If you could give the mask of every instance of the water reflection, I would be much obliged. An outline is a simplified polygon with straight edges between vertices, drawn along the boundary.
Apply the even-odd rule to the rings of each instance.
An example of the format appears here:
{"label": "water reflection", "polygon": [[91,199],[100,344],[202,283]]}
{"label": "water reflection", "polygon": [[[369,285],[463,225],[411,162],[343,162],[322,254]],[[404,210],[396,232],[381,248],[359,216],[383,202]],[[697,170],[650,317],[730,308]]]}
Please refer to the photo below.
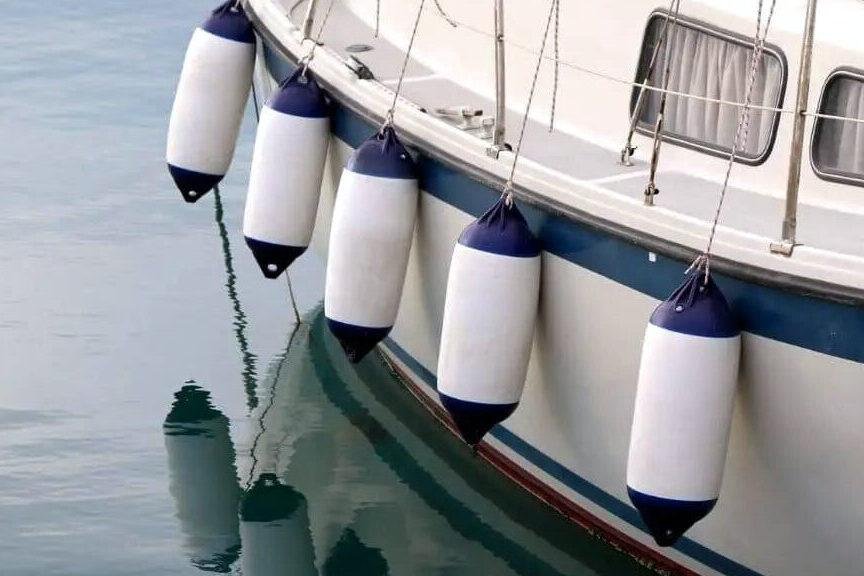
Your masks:
{"label": "water reflection", "polygon": [[380,550],[368,546],[361,541],[354,530],[350,528],[346,528],[323,567],[323,576],[339,576],[349,574],[362,574],[366,576],[384,576],[388,574],[388,565]]}
{"label": "water reflection", "polygon": [[237,277],[234,269],[232,252],[228,233],[224,220],[224,212],[220,190],[217,185],[213,190],[215,219],[220,237],[226,276],[225,286],[232,305],[234,317],[233,328],[243,366],[242,377],[247,397],[247,405],[250,410],[257,406],[258,400],[256,393],[257,381],[256,356],[250,349],[246,333],[248,322],[237,289]]}
{"label": "water reflection", "polygon": [[243,545],[241,564],[244,576],[318,576],[310,530],[307,501],[301,493],[280,481],[275,473],[262,473],[244,496],[240,510],[240,528]]}
{"label": "water reflection", "polygon": [[[476,458],[456,439],[443,431],[375,356],[356,366],[349,363],[327,330],[319,307],[291,330],[284,352],[272,359],[257,389],[259,403],[250,415],[247,443],[250,448],[242,500],[239,496],[227,421],[210,403],[208,393],[193,385],[180,391],[165,426],[172,483],[183,530],[197,546],[194,563],[203,568],[226,571],[237,558],[241,541],[240,561],[232,567],[246,576],[319,575],[382,576],[386,574],[439,575],[495,575],[630,574],[642,571],[633,561],[611,550],[506,481]],[[228,534],[226,542],[202,544],[201,534]],[[179,437],[211,443],[209,448],[175,444]],[[192,516],[212,523],[210,532],[188,520]],[[211,444],[219,437],[223,448],[216,450]]]}
{"label": "water reflection", "polygon": [[184,538],[184,546],[193,565],[205,571],[227,573],[238,557],[240,549],[240,537],[237,509],[241,494],[235,466],[235,452],[229,433],[229,420],[211,404],[209,392],[196,385],[190,383],[185,385],[175,394],[173,404],[163,426],[170,479],[170,491],[175,503],[177,515]]}

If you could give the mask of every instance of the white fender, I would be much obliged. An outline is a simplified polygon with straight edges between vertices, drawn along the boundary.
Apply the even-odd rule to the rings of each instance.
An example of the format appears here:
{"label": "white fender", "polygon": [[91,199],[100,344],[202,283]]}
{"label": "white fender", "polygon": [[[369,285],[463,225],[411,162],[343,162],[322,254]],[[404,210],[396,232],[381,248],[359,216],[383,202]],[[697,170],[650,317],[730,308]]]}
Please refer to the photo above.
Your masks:
{"label": "white fender", "polygon": [[243,576],[279,576],[287,574],[294,576],[317,576],[306,498],[293,488],[280,482],[275,474],[263,473],[254,483],[244,496],[239,510],[242,545],[241,563]]}
{"label": "white fender", "polygon": [[330,329],[339,341],[351,361],[356,363],[390,332],[397,316],[413,235],[419,191],[414,162],[390,126],[366,141],[353,154],[341,176],[332,219],[325,289],[325,313]]}
{"label": "white fender", "polygon": [[231,0],[215,10],[210,18],[194,31],[188,47],[176,92],[168,129],[166,158],[171,176],[187,202],[194,202],[220,182],[229,168],[251,85],[255,56],[255,40],[254,29],[242,10]]}
{"label": "white fender", "polygon": [[502,198],[487,212],[463,231],[454,249],[449,272],[437,374],[439,396],[464,440],[474,446],[496,424],[510,416],[520,401],[528,368],[538,306],[541,265],[539,244],[516,206],[507,206]]}
{"label": "white fender", "polygon": [[627,486],[630,497],[658,544],[669,547],[687,530],[710,512],[719,497],[736,392],[740,350],[740,329],[722,293],[710,277],[706,285],[704,272],[696,271],[653,313],[645,333],[638,382],[627,469]]}
{"label": "white fender", "polygon": [[238,556],[240,540],[237,513],[241,492],[237,479],[234,448],[230,438],[228,418],[211,405],[209,393],[195,385],[187,385],[175,394],[175,401],[163,425],[166,450],[168,458],[169,488],[174,500],[184,539],[184,547],[193,565],[206,570],[228,572]]}
{"label": "white fender", "polygon": [[302,77],[299,67],[281,86],[261,111],[252,161],[243,225],[244,236],[264,275],[269,278],[277,278],[308,246],[314,229],[329,139],[329,111],[323,93],[309,71]]}

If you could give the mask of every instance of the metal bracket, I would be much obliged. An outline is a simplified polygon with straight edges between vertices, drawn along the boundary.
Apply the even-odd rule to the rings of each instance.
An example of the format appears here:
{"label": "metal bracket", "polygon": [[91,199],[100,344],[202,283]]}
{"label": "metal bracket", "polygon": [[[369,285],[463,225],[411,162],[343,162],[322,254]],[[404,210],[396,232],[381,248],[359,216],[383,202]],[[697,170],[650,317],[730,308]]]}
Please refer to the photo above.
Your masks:
{"label": "metal bracket", "polygon": [[619,164],[626,167],[631,167],[634,165],[631,159],[635,152],[638,147],[631,145],[626,145],[620,152]]}
{"label": "metal bracket", "polygon": [[374,80],[375,78],[370,68],[353,54],[350,57],[351,61],[355,63],[355,66],[351,66],[346,60],[345,65],[356,74],[359,79],[364,80]]}
{"label": "metal bracket", "polygon": [[512,151],[512,146],[507,143],[501,144],[494,144],[490,146],[486,149],[486,156],[497,159],[502,151]]}
{"label": "metal bracket", "polygon": [[652,182],[647,185],[647,186],[644,192],[644,206],[654,206],[654,197],[660,193],[660,189]]}
{"label": "metal bracket", "polygon": [[797,245],[793,242],[785,239],[778,242],[772,242],[768,245],[771,253],[777,254],[788,257],[792,256],[794,248]]}

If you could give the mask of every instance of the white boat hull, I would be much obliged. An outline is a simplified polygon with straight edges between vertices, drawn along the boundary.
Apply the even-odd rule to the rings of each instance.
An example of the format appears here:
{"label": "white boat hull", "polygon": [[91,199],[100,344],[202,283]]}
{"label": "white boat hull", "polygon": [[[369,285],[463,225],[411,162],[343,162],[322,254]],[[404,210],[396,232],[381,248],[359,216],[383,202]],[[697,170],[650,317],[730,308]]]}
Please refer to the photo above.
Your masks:
{"label": "white boat hull", "polygon": [[[646,322],[659,301],[675,288],[687,263],[656,254],[632,242],[532,205],[527,217],[544,244],[540,307],[527,383],[518,411],[490,433],[480,453],[542,499],[626,549],[676,573],[755,575],[861,574],[864,552],[858,542],[864,522],[864,501],[854,495],[864,481],[864,459],[857,457],[864,442],[864,354],[855,343],[864,337],[864,317],[860,308],[718,275],[718,283],[744,318],[741,372],[723,485],[717,507],[672,548],[657,548],[626,494],[625,473],[641,348]],[[435,378],[449,261],[459,234],[499,193],[421,151],[421,190],[415,234],[397,321],[382,350],[426,405],[440,415]],[[325,258],[339,173],[355,145],[377,129],[348,107],[338,105],[312,248]]]}

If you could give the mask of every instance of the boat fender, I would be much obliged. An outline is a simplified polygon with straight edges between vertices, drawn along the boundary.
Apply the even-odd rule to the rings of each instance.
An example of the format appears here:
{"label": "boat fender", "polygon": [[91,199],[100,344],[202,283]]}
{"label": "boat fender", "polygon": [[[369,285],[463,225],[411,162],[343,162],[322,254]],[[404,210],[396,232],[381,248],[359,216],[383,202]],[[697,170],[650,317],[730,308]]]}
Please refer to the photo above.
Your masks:
{"label": "boat fender", "polygon": [[329,139],[329,108],[323,92],[309,71],[303,76],[299,68],[286,79],[261,111],[254,148],[244,215],[243,228],[245,239],[264,275],[269,278],[276,278],[298,257],[307,249],[314,229]]}
{"label": "boat fender", "polygon": [[740,328],[721,291],[705,271],[697,269],[689,274],[684,283],[653,312],[645,333],[638,380],[627,467],[627,487],[630,499],[641,515],[649,531],[660,546],[671,546],[695,523],[705,517],[713,508],[719,496],[731,424],[737,382],[740,350]]}
{"label": "boat fender", "polygon": [[415,162],[390,125],[385,127],[381,131],[362,143],[350,158],[341,176],[332,218],[325,288],[325,314],[330,330],[339,341],[351,362],[358,362],[390,332],[397,316],[413,235],[419,193]]}
{"label": "boat fender", "polygon": [[527,373],[538,308],[541,267],[539,244],[518,208],[512,204],[508,206],[502,196],[495,205],[463,231],[454,249],[449,270],[437,375],[439,396],[463,439],[474,447],[491,428],[511,415],[520,401]]}
{"label": "boat fender", "polygon": [[253,26],[235,0],[231,0],[216,8],[209,19],[195,30],[189,43],[177,88],[168,128],[166,159],[170,173],[185,200],[193,203],[218,184],[224,176],[232,160],[235,144],[251,87],[255,56],[255,36]]}

